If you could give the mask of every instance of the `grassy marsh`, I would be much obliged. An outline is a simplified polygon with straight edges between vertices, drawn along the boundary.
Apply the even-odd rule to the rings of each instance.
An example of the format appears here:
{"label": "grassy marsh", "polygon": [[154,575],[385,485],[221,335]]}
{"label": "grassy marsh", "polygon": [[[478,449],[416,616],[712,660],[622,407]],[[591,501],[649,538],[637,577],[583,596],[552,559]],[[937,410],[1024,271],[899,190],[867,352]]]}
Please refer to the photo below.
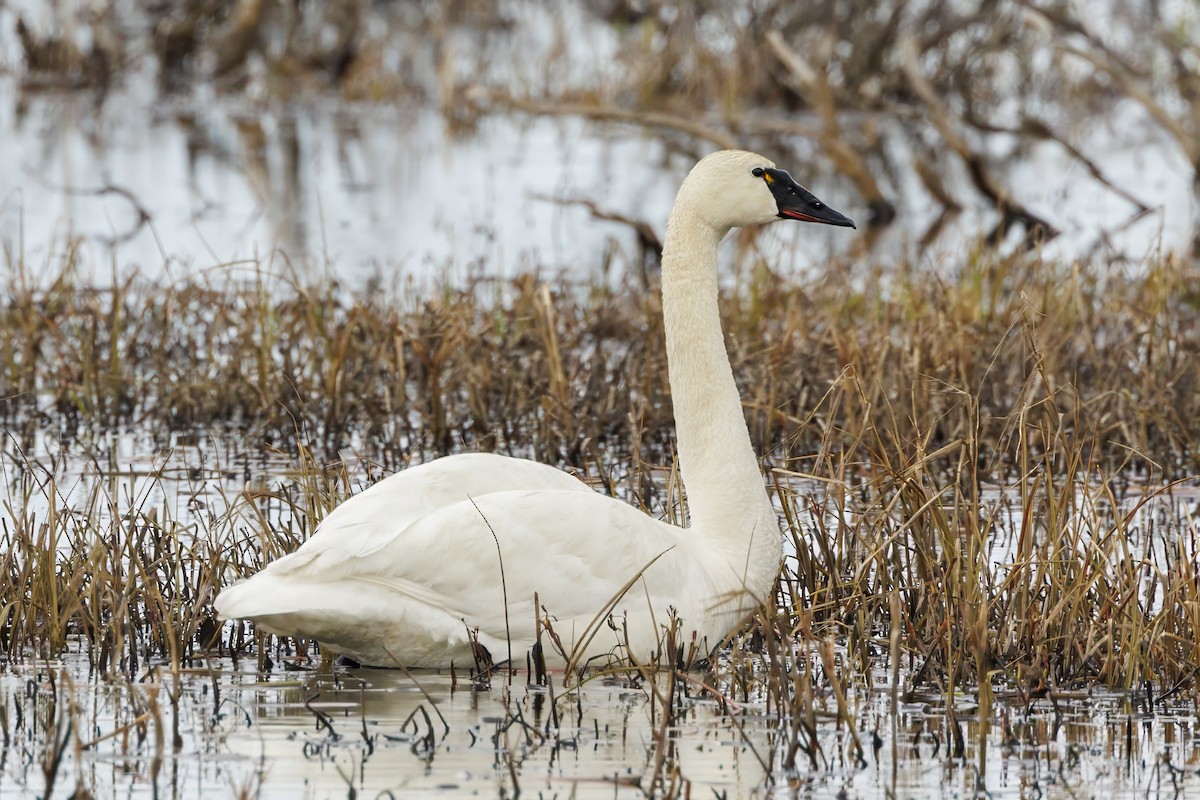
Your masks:
{"label": "grassy marsh", "polygon": [[[627,453],[637,441],[643,456],[660,464],[671,426],[657,290],[522,277],[460,286],[371,286],[355,292],[333,283],[305,285],[264,265],[167,284],[127,277],[109,290],[76,286],[70,262],[44,287],[10,276],[0,335],[0,418],[15,436],[40,427],[70,433],[84,423],[164,434],[225,429],[295,449],[300,440],[325,459],[354,438],[367,442],[385,467],[459,449],[495,449],[583,467],[603,448]],[[886,444],[909,464],[956,441],[975,448],[977,481],[1012,477],[1029,455],[1077,450],[1088,468],[1168,479],[1200,470],[1195,314],[1200,301],[1194,267],[1173,258],[1136,267],[1090,267],[978,255],[944,271],[902,270],[898,276],[840,261],[800,280],[773,274],[749,239],[742,241],[743,268],[722,303],[728,343],[754,437],[769,465],[787,467],[836,454],[871,470]],[[944,452],[925,470],[959,469]]]}
{"label": "grassy marsh", "polygon": [[[186,140],[187,157],[222,163],[254,188],[283,187],[269,205],[288,228],[303,228],[302,197],[320,196],[313,151],[297,131],[308,102],[345,102],[336,142],[315,145],[378,160],[354,117],[372,104],[434,115],[438,132],[468,140],[487,118],[564,115],[654,131],[663,158],[746,144],[814,174],[833,169],[867,214],[854,254],[801,277],[778,274],[754,234],[739,234],[722,312],[735,374],[791,548],[773,602],[701,672],[660,664],[524,685],[525,675],[410,675],[322,669],[315,647],[212,620],[216,588],[295,548],[339,500],[403,466],[459,450],[497,450],[558,464],[660,516],[681,518],[657,289],[651,284],[548,278],[350,285],[306,280],[274,262],[221,265],[174,282],[126,272],[101,289],[81,279],[87,241],[34,268],[7,241],[0,343],[0,795],[326,796],[448,791],[604,798],[789,795],[1185,796],[1200,786],[1199,360],[1197,265],[1174,255],[1137,260],[1152,227],[1168,248],[1182,243],[1169,197],[1150,196],[1200,160],[1191,7],[1114,4],[1109,34],[1064,4],[1008,0],[972,10],[946,0],[866,9],[864,3],[750,4],[615,3],[557,7],[479,2],[295,4],[248,0],[54,8],[49,18],[0,7],[12,49],[3,76],[17,87],[12,130],[37,143],[21,165],[80,147],[98,158],[99,173],[72,158],[43,175],[57,197],[107,196],[127,223],[91,239],[117,250],[172,220],[156,192],[139,198],[134,170],[101,163],[123,129],[57,109],[58,91],[121,117],[141,103],[152,109],[130,125]],[[1101,207],[1078,262],[1041,261],[1035,248],[1077,225],[1076,211]],[[889,252],[925,253],[946,234],[960,255],[939,266],[883,263]],[[954,219],[981,207],[987,247],[956,246]],[[647,265],[658,245],[652,226],[584,201],[592,213],[636,228]],[[1167,152],[1167,178],[1113,154]],[[1049,163],[1070,185],[1029,186],[1029,167]],[[387,134],[424,153],[429,143],[389,121]],[[213,210],[189,171],[185,207]],[[221,107],[235,135],[196,111]],[[4,208],[36,213],[53,204],[11,200]],[[361,187],[361,175],[347,167],[336,180]]]}
{"label": "grassy marsh", "polygon": [[[1197,336],[1193,268],[1171,258],[1128,271],[979,256],[944,274],[910,268],[891,277],[841,263],[800,279],[771,273],[748,238],[738,241],[740,269],[723,302],[727,338],[753,436],[761,448],[791,546],[776,599],[706,673],[627,674],[619,679],[663,710],[638,790],[675,797],[687,786],[669,732],[696,698],[717,699],[735,736],[743,704],[754,705],[773,732],[763,780],[787,781],[845,758],[854,765],[904,741],[892,726],[901,708],[924,707],[938,750],[983,769],[999,745],[1040,749],[1058,740],[1057,725],[1029,727],[1036,715],[1105,691],[1122,713],[1195,720],[1200,663],[1200,554],[1195,522]],[[258,637],[244,625],[215,626],[209,608],[217,587],[294,548],[341,498],[404,464],[463,449],[498,449],[560,464],[658,514],[678,517],[680,500],[671,477],[671,422],[655,289],[521,279],[466,286],[305,287],[262,266],[169,285],[131,278],[105,291],[76,285],[69,265],[51,282],[11,281],[0,329],[5,488],[0,544],[0,642],[7,670],[39,670],[39,686],[64,658],[112,686],[161,685],[122,726],[161,725],[165,741],[178,743],[188,681],[210,682],[223,659],[267,675],[318,666],[312,644]],[[53,766],[64,729],[42,726],[38,759]],[[98,433],[136,431],[134,457]],[[11,702],[1,710],[7,738],[27,720]]]}

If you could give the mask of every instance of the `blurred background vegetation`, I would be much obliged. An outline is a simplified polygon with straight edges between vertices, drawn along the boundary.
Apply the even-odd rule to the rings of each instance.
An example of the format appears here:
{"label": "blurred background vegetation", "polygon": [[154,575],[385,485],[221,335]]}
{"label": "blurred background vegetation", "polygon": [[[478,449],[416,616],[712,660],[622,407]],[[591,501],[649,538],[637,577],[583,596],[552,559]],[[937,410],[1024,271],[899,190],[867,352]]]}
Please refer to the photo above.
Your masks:
{"label": "blurred background vegetation", "polygon": [[782,160],[820,161],[832,166],[856,191],[872,235],[895,224],[915,190],[933,211],[908,236],[919,246],[934,241],[964,208],[985,206],[984,240],[1031,247],[1054,239],[1063,227],[1064,208],[1031,206],[1028,189],[1050,170],[1085,175],[1117,204],[1078,255],[1114,255],[1112,237],[1164,209],[1136,163],[1140,148],[1166,148],[1178,170],[1188,170],[1192,188],[1190,256],[1200,252],[1195,222],[1200,192],[1200,11],[1188,0],[1073,2],[1066,0],[815,0],[806,3],[627,0],[562,5],[492,0],[330,0],[180,0],[139,3],[122,0],[62,1],[43,7],[10,1],[0,5],[0,23],[11,40],[9,71],[23,93],[84,89],[101,105],[114,85],[151,79],[161,96],[191,96],[196,117],[212,97],[245,101],[245,136],[254,137],[254,108],[334,96],[351,103],[436,106],[451,134],[468,134],[482,117],[499,114],[567,115],[653,127],[677,150],[698,155],[714,145],[758,147]]}

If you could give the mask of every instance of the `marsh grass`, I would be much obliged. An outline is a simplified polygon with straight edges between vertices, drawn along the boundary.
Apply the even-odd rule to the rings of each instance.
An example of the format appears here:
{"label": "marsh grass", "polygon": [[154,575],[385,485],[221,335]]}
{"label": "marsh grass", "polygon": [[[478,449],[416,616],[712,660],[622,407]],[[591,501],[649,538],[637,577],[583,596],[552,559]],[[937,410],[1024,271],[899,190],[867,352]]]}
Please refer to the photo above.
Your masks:
{"label": "marsh grass", "polygon": [[[41,282],[9,276],[8,300],[0,310],[0,419],[23,446],[32,431],[47,429],[70,435],[85,425],[145,430],[161,439],[172,432],[230,431],[295,452],[302,442],[325,462],[349,444],[365,443],[384,470],[460,449],[500,450],[599,471],[607,452],[629,453],[634,443],[649,463],[668,463],[671,422],[658,294],[632,286],[480,280],[464,286],[400,284],[350,291],[334,283],[305,284],[265,266],[214,272],[174,285],[128,277],[103,291],[74,285],[75,263],[68,258],[56,279]],[[1194,473],[1200,465],[1196,431],[1200,400],[1196,375],[1196,270],[1170,258],[1127,271],[975,255],[956,270],[903,270],[896,277],[838,262],[804,280],[784,280],[761,263],[753,239],[742,242],[745,268],[722,305],[730,348],[754,437],[771,465],[819,473],[835,455],[847,455],[849,468],[866,475],[880,456],[905,467],[957,441],[971,444],[980,461],[965,478],[1013,477],[1023,452],[1076,446],[1082,461],[1115,475],[1160,477]],[[956,452],[920,462],[922,471],[959,470]],[[1037,425],[1059,427],[1070,440],[1043,435],[1023,445],[1019,437]]]}
{"label": "marsh grass", "polygon": [[[644,685],[662,715],[644,779],[651,792],[672,797],[685,789],[670,747],[672,713],[689,696],[717,697],[735,718],[737,703],[764,701],[784,743],[760,758],[784,773],[831,762],[820,729],[833,719],[845,757],[858,764],[882,740],[858,724],[862,693],[887,692],[894,705],[921,698],[941,708],[947,751],[960,756],[970,749],[959,714],[965,696],[976,706],[981,740],[1013,710],[1098,685],[1144,697],[1149,708],[1195,696],[1200,657],[1200,547],[1193,513],[1199,412],[1195,272],[1170,258],[1127,272],[977,256],[951,274],[908,270],[888,278],[840,264],[803,280],[785,280],[760,265],[751,239],[722,307],[734,367],[791,546],[775,597],[701,680],[665,661],[595,672]],[[77,286],[70,265],[48,282],[11,281],[0,328],[5,485],[0,530],[0,649],[8,662],[38,662],[74,651],[105,680],[137,681],[152,671],[167,677],[146,710],[177,747],[180,675],[212,654],[255,658],[258,668],[317,666],[310,644],[255,635],[247,624],[216,625],[210,604],[220,586],[295,548],[341,499],[391,471],[445,452],[481,448],[535,457],[575,469],[596,486],[677,521],[685,505],[672,464],[670,411],[657,295],[643,289],[533,280],[353,292],[332,284],[305,286],[260,267],[166,286],[132,277],[104,291]],[[179,466],[170,444],[221,437],[282,454],[294,467],[266,481],[244,457]],[[135,469],[84,447],[90,429],[141,430],[158,448]],[[45,432],[92,455],[82,473],[45,446]],[[48,759],[65,740],[61,725],[47,741]]]}

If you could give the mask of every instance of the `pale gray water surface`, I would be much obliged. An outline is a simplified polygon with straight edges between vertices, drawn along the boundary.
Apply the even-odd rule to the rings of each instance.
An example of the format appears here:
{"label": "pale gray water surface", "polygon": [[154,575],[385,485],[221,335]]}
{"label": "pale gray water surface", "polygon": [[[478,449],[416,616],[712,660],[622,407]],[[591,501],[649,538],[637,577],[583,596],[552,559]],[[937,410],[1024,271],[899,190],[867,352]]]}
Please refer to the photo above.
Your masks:
{"label": "pale gray water surface", "polygon": [[638,798],[649,796],[655,773],[657,739],[666,730],[666,757],[658,774],[678,783],[683,797],[760,798],[925,797],[1188,797],[1200,788],[1200,731],[1194,707],[1142,708],[1136,695],[1084,693],[1026,703],[1015,696],[997,699],[991,723],[981,729],[972,696],[956,697],[964,750],[956,755],[940,695],[895,702],[885,685],[851,687],[848,699],[864,749],[861,760],[846,729],[837,723],[832,693],[818,688],[815,766],[802,749],[795,764],[784,766],[790,747],[786,723],[758,699],[726,707],[694,688],[665,729],[650,688],[621,681],[591,680],[578,695],[515,683],[477,690],[460,676],[456,687],[447,673],[351,670],[323,674],[278,671],[258,677],[225,659],[210,658],[174,677],[164,670],[150,670],[136,684],[93,684],[70,661],[16,668],[0,675],[0,704],[8,744],[0,758],[0,797],[40,797],[46,789],[41,742],[53,720],[67,745],[52,796],[67,797],[79,786],[99,797],[198,797],[239,796],[271,798],[416,797],[531,797]]}
{"label": "pale gray water surface", "polygon": [[[221,100],[172,106],[113,96],[98,110],[85,96],[37,95],[25,99],[18,115],[11,80],[0,78],[0,133],[7,157],[0,160],[0,240],[32,272],[52,272],[67,248],[78,242],[94,282],[131,271],[177,278],[219,265],[250,261],[291,265],[308,277],[331,275],[358,285],[374,274],[398,272],[418,276],[508,276],[530,270],[592,276],[615,250],[618,269],[637,260],[633,234],[624,225],[596,220],[585,208],[557,201],[585,200],[662,230],[674,192],[691,163],[685,156],[669,156],[661,141],[646,131],[562,118],[485,117],[472,133],[449,134],[437,109],[345,106],[321,101],[302,108],[245,108]],[[1123,146],[1106,125],[1092,132],[1115,179],[1139,184],[1158,211],[1108,239],[1116,250],[1134,261],[1186,243],[1192,202],[1186,168],[1167,146]],[[1080,256],[1095,249],[1102,231],[1118,226],[1128,214],[1123,201],[1091,186],[1088,178],[1044,148],[1036,148],[1017,170],[1028,201],[1054,209],[1065,234],[1046,248],[1047,256]],[[768,238],[772,262],[810,264],[848,246],[827,229],[777,225]],[[888,232],[881,253],[903,251],[935,216],[914,179],[901,185],[907,218]],[[990,223],[989,211],[969,208],[920,259],[934,265],[946,263]],[[815,165],[787,165],[821,197],[862,221],[846,186]],[[1128,119],[1113,126],[1154,136],[1138,112],[1126,108]]]}
{"label": "pale gray water surface", "polygon": [[[0,798],[45,796],[48,742],[66,742],[51,796],[66,798],[80,785],[98,797],[500,797],[611,798],[645,798],[656,773],[662,709],[645,683],[593,679],[578,695],[563,691],[561,674],[553,676],[555,702],[546,689],[497,676],[487,689],[474,689],[463,667],[455,680],[448,673],[342,669],[324,674],[294,652],[270,651],[275,664],[259,675],[252,660],[198,653],[178,674],[143,654],[133,682],[103,680],[88,669],[84,640],[73,639],[61,660],[28,659],[0,667]],[[756,689],[746,696],[730,688],[729,665],[721,661],[715,676],[695,672],[677,717],[670,722],[661,774],[685,782],[690,797],[977,797],[1184,797],[1200,788],[1200,714],[1189,699],[1147,703],[1144,690],[1063,692],[1031,701],[999,683],[990,713],[981,724],[977,695],[970,692],[953,696],[964,748],[956,753],[943,694],[931,691],[893,696],[887,669],[845,680],[848,706],[865,753],[860,761],[849,732],[837,722],[837,705],[813,643],[801,644],[816,682],[816,761],[800,750],[791,764],[790,714],[780,715]],[[178,534],[221,544],[257,534],[240,490],[266,486],[289,493],[288,464],[271,453],[247,454],[214,439],[153,445],[127,435],[65,445],[51,436],[28,443],[24,454],[4,446],[6,498],[0,518],[10,528],[9,508],[45,519],[50,501],[37,491],[20,496],[28,474],[39,485],[61,486],[59,505],[97,511],[80,530],[86,536],[117,536],[117,521],[133,509],[175,522]],[[1186,538],[1194,497],[1185,492],[1148,505],[1129,530],[1135,536]],[[267,507],[272,529],[303,534],[290,505]],[[1012,557],[1003,524],[989,558],[996,570]],[[726,706],[698,686],[701,680],[722,686],[732,702]],[[796,483],[793,490],[820,496],[821,486]],[[54,467],[29,470],[30,458]],[[362,470],[351,470],[354,484],[366,480]],[[876,661],[887,663],[884,640]]]}
{"label": "pale gray water surface", "polygon": [[[86,93],[22,92],[11,73],[0,77],[0,236],[6,268],[51,275],[69,246],[83,249],[84,283],[132,271],[171,280],[252,258],[359,285],[379,271],[454,277],[625,268],[636,259],[630,231],[555,200],[581,198],[661,228],[675,189],[691,163],[657,132],[574,120],[492,115],[468,130],[449,130],[440,110],[427,100],[365,107],[320,97],[287,107],[251,96],[231,99],[202,84],[186,97],[158,97],[151,74],[135,70],[100,103]],[[135,683],[109,683],[90,674],[77,640],[63,660],[0,666],[0,798],[44,796],[48,742],[65,744],[52,797],[69,797],[80,785],[98,797],[515,797],[643,798],[652,783],[661,716],[648,688],[593,680],[577,701],[557,687],[557,721],[545,690],[500,680],[477,692],[462,675],[454,691],[446,674],[346,671],[321,676],[288,655],[263,676],[221,655],[199,658],[179,675],[142,663]],[[1200,726],[1195,705],[1147,704],[1136,694],[1081,693],[1027,703],[1002,692],[982,729],[973,695],[955,698],[965,749],[953,754],[941,695],[916,696],[895,704],[885,677],[849,685],[850,712],[867,751],[859,762],[827,685],[817,685],[819,756],[786,766],[788,720],[752,695],[732,713],[696,688],[669,729],[663,773],[688,782],[688,797],[717,797],[1185,797],[1200,792]],[[212,437],[146,442],[137,433],[97,432],[88,443],[62,442],[49,433],[21,445],[4,438],[1,521],[70,508],[87,535],[106,535],[130,509],[155,509],[182,534],[225,543],[254,534],[241,512],[244,490],[292,491],[288,460]],[[1131,259],[1186,243],[1193,200],[1189,167],[1139,111],[1126,105],[1084,130],[1077,144],[1157,209],[1110,242]],[[1011,180],[1031,207],[1053,209],[1064,232],[1049,255],[1090,253],[1103,230],[1121,225],[1129,209],[1048,145],[1033,147],[1019,159]],[[546,80],[539,57],[552,39],[535,4],[515,4],[529,15],[513,34],[506,66],[527,86]],[[764,244],[784,269],[836,252],[832,231],[775,226]],[[594,24],[557,79],[582,85],[603,76],[612,33]],[[914,176],[899,175],[895,190],[910,217],[892,228],[892,252],[902,252],[932,213]],[[852,191],[815,158],[791,169],[830,204],[857,217]],[[964,213],[943,245],[920,255],[930,263],[957,257],[987,223],[987,208]],[[1143,532],[1156,516],[1195,540],[1190,498],[1145,507]],[[267,509],[272,529],[302,536],[306,529],[283,503]],[[16,57],[7,7],[0,9],[0,62],[11,69]],[[1011,558],[1011,523],[988,551],[994,568]],[[365,469],[351,468],[354,489],[368,481]]]}
{"label": "pale gray water surface", "polygon": [[[586,200],[662,231],[670,202],[693,157],[668,144],[678,137],[629,125],[585,122],[574,118],[485,115],[470,125],[450,125],[438,103],[437,67],[428,38],[401,28],[394,47],[413,63],[414,94],[385,104],[347,103],[320,93],[284,104],[252,89],[231,97],[200,79],[186,93],[160,93],[152,66],[134,64],[103,96],[86,92],[26,91],[17,78],[21,56],[13,31],[15,14],[0,10],[0,122],[0,236],[9,266],[20,264],[30,273],[53,272],[68,249],[79,246],[87,279],[103,282],[132,270],[173,279],[216,266],[250,260],[290,264],[304,275],[331,275],[358,285],[376,273],[504,276],[531,270],[592,276],[605,265],[626,266],[636,258],[633,233],[624,225],[596,220],[585,208],[558,201]],[[1051,143],[1020,145],[997,138],[993,147],[1016,152],[1007,181],[1022,202],[1051,219],[1064,233],[1046,247],[1047,255],[1071,258],[1097,252],[1134,261],[1187,244],[1194,203],[1189,165],[1171,141],[1132,103],[1122,103],[1106,115],[1072,125],[1071,138],[1117,185],[1130,189],[1154,210],[1126,228],[1131,207]],[[478,74],[532,96],[573,87],[604,87],[611,79],[618,34],[574,3],[552,12],[535,3],[505,5],[515,24],[501,32],[463,29],[450,39],[465,92]],[[995,221],[995,212],[974,193],[964,167],[941,176],[967,206],[934,245],[913,249],[938,212],[913,171],[898,170],[889,189],[902,216],[875,248],[884,260],[906,253],[931,266],[957,260]],[[832,230],[777,225],[768,251],[779,266],[810,263],[851,246],[855,240]],[[815,144],[796,141],[812,158],[786,166],[823,199],[863,223],[866,213]],[[883,122],[880,135],[888,138],[894,163],[907,164],[909,146]],[[16,3],[26,19],[38,20],[38,4]]]}

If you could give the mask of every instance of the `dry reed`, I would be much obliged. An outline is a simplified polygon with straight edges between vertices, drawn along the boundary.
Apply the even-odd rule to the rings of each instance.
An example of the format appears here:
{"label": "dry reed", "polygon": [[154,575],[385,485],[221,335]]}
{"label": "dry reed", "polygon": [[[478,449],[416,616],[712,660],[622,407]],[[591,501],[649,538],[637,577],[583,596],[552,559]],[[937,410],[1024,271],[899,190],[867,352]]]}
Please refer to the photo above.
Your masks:
{"label": "dry reed", "polygon": [[[889,650],[883,643],[898,629],[910,686],[1024,685],[1027,674],[1054,687],[1096,684],[1127,688],[1152,682],[1164,692],[1192,691],[1200,657],[1195,528],[1173,497],[1198,465],[1195,304],[1190,267],[1169,258],[1124,275],[1104,275],[1081,266],[976,256],[950,275],[909,269],[886,280],[838,264],[807,280],[784,280],[757,263],[750,238],[746,271],[722,305],[730,349],[754,437],[773,476],[795,554],[784,567],[779,606],[760,625],[768,659],[792,659],[798,642],[837,641],[851,672],[865,675]],[[104,291],[75,286],[69,265],[50,283],[14,282],[0,316],[1,415],[9,433],[0,569],[0,646],[11,660],[58,653],[78,640],[101,673],[133,675],[148,662],[183,665],[216,633],[208,607],[217,586],[296,546],[331,507],[363,481],[338,464],[337,451],[352,443],[378,474],[445,452],[477,448],[529,455],[582,470],[604,490],[635,498],[653,513],[678,514],[678,485],[651,480],[654,465],[670,466],[671,421],[657,297],[639,289],[518,281],[356,294],[332,285],[298,286],[266,272],[167,286],[134,278]],[[156,440],[219,431],[283,450],[298,467],[282,488],[251,482],[217,514],[180,520],[175,508],[149,501],[168,461],[125,484],[115,463],[96,467],[102,479],[76,491],[61,466],[16,455],[35,451],[38,431],[51,427],[61,436],[105,426],[146,431]],[[783,664],[768,670],[793,702],[810,690]],[[221,641],[238,653],[252,642],[237,625]]]}

